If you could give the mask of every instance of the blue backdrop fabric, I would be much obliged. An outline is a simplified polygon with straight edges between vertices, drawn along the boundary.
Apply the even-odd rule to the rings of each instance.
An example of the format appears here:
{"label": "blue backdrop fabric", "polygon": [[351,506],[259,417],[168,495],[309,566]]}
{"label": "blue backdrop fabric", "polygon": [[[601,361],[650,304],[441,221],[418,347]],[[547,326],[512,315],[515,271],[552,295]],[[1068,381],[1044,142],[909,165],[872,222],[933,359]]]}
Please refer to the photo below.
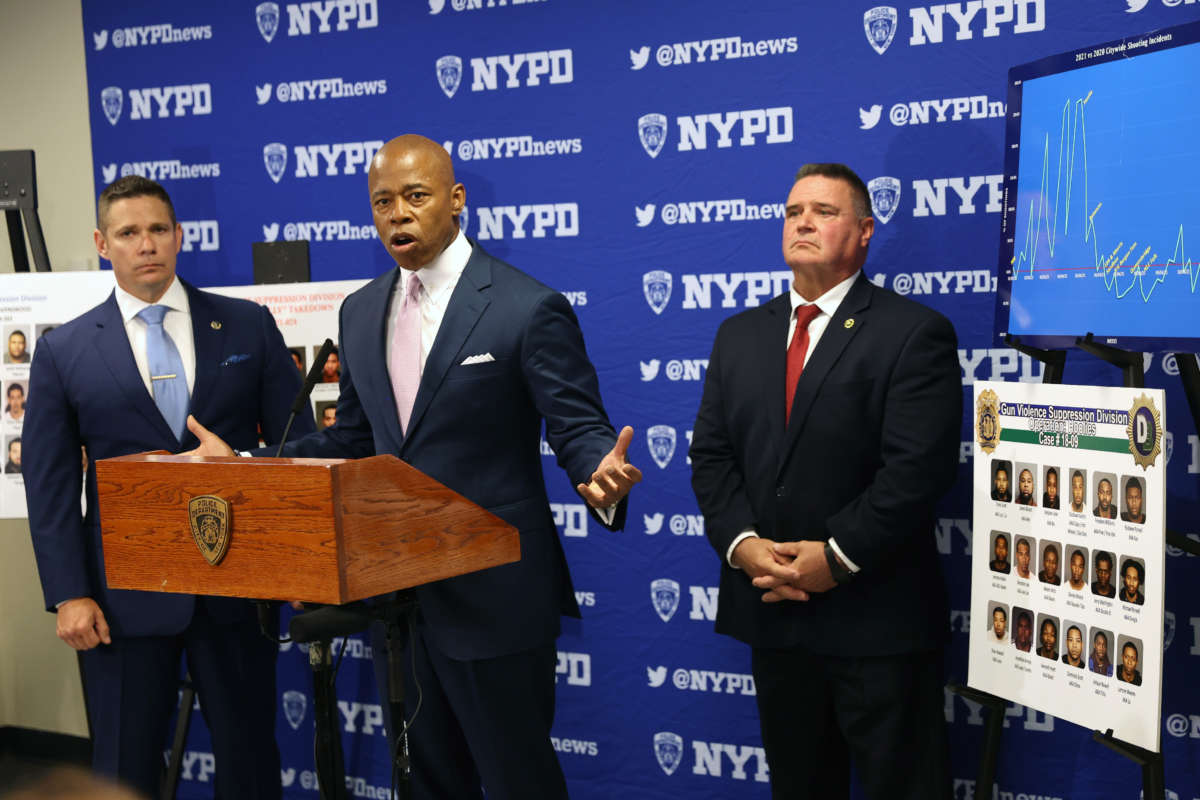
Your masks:
{"label": "blue backdrop fabric", "polygon": [[[866,269],[869,278],[946,313],[958,331],[966,406],[974,379],[1040,381],[1042,367],[993,340],[1008,67],[1063,51],[1200,18],[1197,0],[995,0],[891,7],[854,3],[505,0],[361,0],[170,2],[82,2],[96,189],[132,171],[161,181],[172,194],[186,235],[179,273],[201,287],[251,283],[251,242],[308,239],[314,281],[373,277],[393,266],[372,228],[365,177],[371,154],[384,140],[409,131],[445,143],[467,192],[466,232],[490,251],[565,293],[577,309],[612,420],[637,429],[631,456],[647,475],[633,493],[626,531],[611,535],[591,522],[545,446],[548,487],[585,617],[566,621],[559,647],[555,743],[574,798],[765,798],[769,795],[746,647],[713,634],[718,566],[690,488],[686,453],[713,336],[722,319],[784,291],[789,277],[780,252],[783,204],[795,170],[806,161],[846,161],[872,186],[878,222]],[[1089,739],[1089,732],[1020,705],[1007,708],[997,798],[1138,798],[1141,771]],[[1172,550],[1168,556],[1163,746],[1168,786],[1178,798],[1200,798],[1200,596],[1195,589],[1200,561]],[[338,680],[348,779],[354,797],[385,797],[390,772],[367,642],[352,638]],[[960,480],[941,505],[936,530],[951,601],[947,678],[965,681],[969,606],[971,431],[964,419]],[[1183,532],[1200,531],[1197,507],[1200,444],[1180,388],[1173,355],[1147,354],[1147,384],[1167,389],[1169,526]],[[303,647],[284,646],[279,663],[279,725],[285,797],[314,798],[312,689]],[[956,798],[970,797],[982,739],[980,708],[948,693]],[[213,761],[198,714],[188,741],[180,797],[210,797]],[[1068,383],[1118,383],[1116,370],[1072,352]]]}

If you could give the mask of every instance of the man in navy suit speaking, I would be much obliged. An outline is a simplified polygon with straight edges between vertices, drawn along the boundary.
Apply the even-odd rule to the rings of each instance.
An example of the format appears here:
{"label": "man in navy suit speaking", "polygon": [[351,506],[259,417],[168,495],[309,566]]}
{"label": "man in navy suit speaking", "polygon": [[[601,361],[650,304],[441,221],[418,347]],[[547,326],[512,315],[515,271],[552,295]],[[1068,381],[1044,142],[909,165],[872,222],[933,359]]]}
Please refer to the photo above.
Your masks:
{"label": "man in navy suit speaking", "polygon": [[[414,794],[417,798],[481,798],[481,784],[489,800],[566,798],[565,781],[549,738],[554,712],[555,643],[562,614],[579,615],[562,547],[549,510],[540,457],[540,428],[575,486],[607,528],[622,527],[627,493],[642,475],[625,457],[633,430],[613,431],[601,403],[597,375],[586,354],[580,327],[565,297],[488,254],[458,229],[466,194],[443,147],[426,138],[407,134],[385,144],[372,159],[368,185],[376,230],[398,266],[345,299],[340,315],[341,378],[336,424],[285,447],[288,456],[355,457],[391,453],[519,528],[521,561],[417,587],[420,619],[404,660],[410,692],[421,686],[420,710],[409,733]],[[227,446],[198,427],[204,455],[229,454]]]}
{"label": "man in navy suit speaking", "polygon": [[[279,440],[301,379],[270,313],[262,306],[197,290],[176,277],[175,265],[183,234],[167,192],[155,182],[133,175],[116,180],[100,195],[95,243],[100,256],[112,262],[117,288],[105,302],[43,336],[31,365],[29,408],[24,426],[24,478],[33,543],[47,609],[56,613],[58,636],[81,653],[96,770],[122,779],[149,796],[158,796],[169,718],[176,705],[181,653],[185,654],[212,736],[217,797],[278,798],[281,794],[279,754],[274,738],[276,645],[261,636],[252,605],[243,600],[108,589],[105,579],[94,463],[100,459],[153,450],[178,452],[197,443],[184,424],[189,413],[241,448],[258,446],[260,428],[265,441]],[[314,429],[313,420],[303,415],[295,424],[303,433]],[[81,513],[79,497],[86,482],[86,511]],[[87,449],[88,468],[81,469],[81,446]]]}
{"label": "man in navy suit speaking", "polygon": [[710,539],[722,563],[716,630],[750,644],[764,746],[775,798],[827,800],[849,797],[851,762],[868,798],[883,800],[948,798],[950,787],[943,713],[942,662],[948,615],[934,532],[934,505],[951,484],[957,471],[962,395],[954,329],[942,315],[870,283],[861,272],[874,226],[868,189],[853,171],[841,164],[810,164],[799,170],[786,201],[782,252],[794,278],[790,292],[725,321],[717,333],[691,446],[692,482]]}

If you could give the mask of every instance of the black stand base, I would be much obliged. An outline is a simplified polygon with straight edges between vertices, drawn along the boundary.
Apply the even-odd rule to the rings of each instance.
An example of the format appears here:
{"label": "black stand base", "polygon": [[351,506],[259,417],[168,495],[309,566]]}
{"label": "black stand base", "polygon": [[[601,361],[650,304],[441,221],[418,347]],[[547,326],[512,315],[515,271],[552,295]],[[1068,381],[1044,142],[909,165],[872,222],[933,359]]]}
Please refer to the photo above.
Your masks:
{"label": "black stand base", "polygon": [[995,779],[1005,712],[1008,702],[1003,698],[962,685],[952,684],[948,688],[955,693],[967,699],[987,707],[989,711],[985,724],[984,739],[974,796],[976,800],[991,799]]}
{"label": "black stand base", "polygon": [[1143,787],[1142,796],[1143,800],[1165,800],[1165,784],[1162,754],[1152,752],[1114,738],[1112,728],[1104,732],[1094,731],[1092,738],[1117,753],[1137,763],[1142,769]]}
{"label": "black stand base", "polygon": [[[322,800],[347,800],[344,761],[338,717],[335,680],[337,667],[333,663],[331,642],[334,637],[342,637],[366,630],[375,621],[387,624],[388,658],[390,695],[387,699],[394,720],[405,721],[403,669],[401,665],[399,643],[404,631],[413,629],[417,605],[412,592],[400,592],[390,599],[372,604],[359,603],[319,608],[293,617],[288,627],[292,641],[310,644],[309,653],[314,680],[315,766]],[[396,732],[397,751],[393,758],[393,789],[400,800],[411,799],[409,760],[406,727]]]}
{"label": "black stand base", "polygon": [[1092,332],[1076,340],[1076,346],[1082,350],[1096,357],[1121,369],[1123,374],[1123,386],[1130,388],[1143,388],[1145,384],[1144,364],[1142,358],[1142,353],[1119,349],[1095,341]]}
{"label": "black stand base", "polygon": [[1065,351],[1059,350],[1046,350],[1033,347],[1022,343],[1020,338],[1006,335],[1004,339],[1006,345],[1044,364],[1043,383],[1048,384],[1062,384],[1066,355]]}

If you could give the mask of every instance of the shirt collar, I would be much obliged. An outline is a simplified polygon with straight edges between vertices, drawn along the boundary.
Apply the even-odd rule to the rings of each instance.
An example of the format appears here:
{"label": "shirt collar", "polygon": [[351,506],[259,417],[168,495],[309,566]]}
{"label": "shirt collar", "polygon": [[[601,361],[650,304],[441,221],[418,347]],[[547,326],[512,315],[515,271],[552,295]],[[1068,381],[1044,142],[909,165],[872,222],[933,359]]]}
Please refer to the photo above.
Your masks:
{"label": "shirt collar", "polygon": [[[850,288],[861,273],[861,269],[836,285],[812,302],[822,313],[832,317],[848,293]],[[793,284],[789,290],[792,314],[799,306],[809,304],[795,289]]]}
{"label": "shirt collar", "polygon": [[186,314],[191,312],[187,293],[181,281],[175,276],[164,295],[155,303],[149,303],[129,293],[118,285],[115,289],[115,298],[124,323],[128,323],[142,310],[151,305],[164,305],[174,311],[178,311]]}
{"label": "shirt collar", "polygon": [[429,264],[418,270],[411,270],[401,267],[401,280],[398,285],[406,286],[413,273],[417,275],[427,295],[431,298],[437,298],[445,288],[456,284],[471,255],[472,246],[460,229],[450,244]]}

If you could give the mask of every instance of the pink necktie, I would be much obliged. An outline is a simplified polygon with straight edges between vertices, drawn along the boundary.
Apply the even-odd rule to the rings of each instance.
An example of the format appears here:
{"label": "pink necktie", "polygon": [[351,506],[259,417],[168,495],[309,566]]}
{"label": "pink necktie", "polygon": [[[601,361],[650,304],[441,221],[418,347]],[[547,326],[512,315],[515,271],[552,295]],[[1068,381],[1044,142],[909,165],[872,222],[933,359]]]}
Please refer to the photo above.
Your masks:
{"label": "pink necktie", "polygon": [[393,336],[390,363],[390,376],[402,431],[406,434],[419,385],[421,372],[420,363],[421,331],[419,297],[422,284],[415,272],[410,277],[398,312]]}

